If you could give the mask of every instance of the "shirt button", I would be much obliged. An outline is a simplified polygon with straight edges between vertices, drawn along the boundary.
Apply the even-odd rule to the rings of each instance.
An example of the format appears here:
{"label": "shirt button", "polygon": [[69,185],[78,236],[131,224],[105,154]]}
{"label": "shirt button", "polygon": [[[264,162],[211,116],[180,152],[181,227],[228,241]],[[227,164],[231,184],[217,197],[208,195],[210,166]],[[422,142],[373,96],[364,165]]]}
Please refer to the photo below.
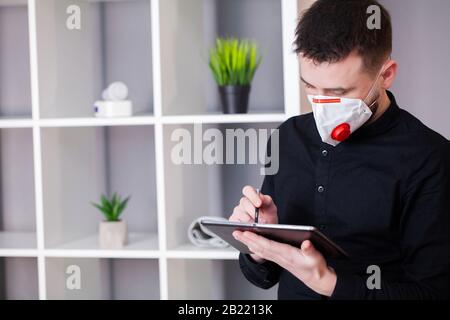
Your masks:
{"label": "shirt button", "polygon": [[322,186],[318,186],[317,190],[320,194],[321,193],[326,189]]}
{"label": "shirt button", "polygon": [[322,150],[322,156],[325,157],[327,156],[328,152],[327,150]]}

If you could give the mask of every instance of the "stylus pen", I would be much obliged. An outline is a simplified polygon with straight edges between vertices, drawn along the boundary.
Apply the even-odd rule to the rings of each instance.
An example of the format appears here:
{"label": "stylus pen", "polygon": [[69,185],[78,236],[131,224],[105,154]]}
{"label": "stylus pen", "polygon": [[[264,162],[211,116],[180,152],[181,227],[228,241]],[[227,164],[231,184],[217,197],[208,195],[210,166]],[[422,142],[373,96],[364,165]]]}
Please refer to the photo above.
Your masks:
{"label": "stylus pen", "polygon": [[[258,223],[259,213],[259,207],[256,207],[255,210],[255,223]],[[256,190],[256,191],[258,195],[259,198],[260,195],[260,191],[258,187]]]}

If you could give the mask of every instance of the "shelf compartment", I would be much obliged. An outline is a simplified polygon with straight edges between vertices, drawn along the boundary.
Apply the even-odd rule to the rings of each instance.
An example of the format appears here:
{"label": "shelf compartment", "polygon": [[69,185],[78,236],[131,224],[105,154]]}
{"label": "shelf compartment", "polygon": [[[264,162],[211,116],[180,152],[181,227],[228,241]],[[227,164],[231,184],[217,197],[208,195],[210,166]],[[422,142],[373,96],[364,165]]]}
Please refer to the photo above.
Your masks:
{"label": "shelf compartment", "polygon": [[160,20],[162,103],[163,115],[188,115],[221,112],[218,90],[208,66],[208,56],[209,50],[213,45],[217,36],[235,36],[241,38],[249,38],[257,41],[261,49],[263,60],[253,79],[249,102],[249,113],[285,113],[284,102],[282,24],[281,0],[198,0],[194,1],[176,0],[160,1]]}
{"label": "shelf compartment", "polygon": [[2,30],[0,37],[0,126],[4,124],[8,125],[5,119],[11,118],[23,117],[31,119],[31,91],[30,68],[29,41],[28,18],[28,7],[25,1],[6,1],[2,0],[0,3],[0,30]]}
{"label": "shelf compartment", "polygon": [[33,159],[33,134],[32,129],[24,128],[10,128],[6,129],[0,129],[0,252],[4,249],[10,250],[12,254],[21,254],[14,251],[16,249],[36,249],[36,239],[35,194]]}
{"label": "shelf compartment", "polygon": [[6,258],[0,258],[0,300],[36,300],[39,298],[38,281],[38,273],[37,258],[10,257]]}
{"label": "shelf compartment", "polygon": [[[113,81],[122,81],[129,87],[129,99],[133,101],[133,110],[135,114],[153,114],[151,27],[151,15],[150,0],[112,1],[56,0],[41,0],[36,3],[37,36],[40,95],[40,118],[93,117],[93,103],[101,99],[102,91]],[[69,15],[65,12],[70,5],[76,5],[80,8],[81,18],[81,29],[71,29],[65,26]]]}
{"label": "shelf compartment", "polygon": [[204,260],[168,259],[168,289],[169,299],[180,300],[186,300],[190,299],[195,300],[251,300],[256,299],[260,300],[273,299],[277,299],[277,291],[278,285],[266,290],[257,287],[250,283],[244,276],[240,270],[238,261],[208,260]]}
{"label": "shelf compartment", "polygon": [[[176,249],[189,247],[190,243],[186,232],[193,220],[201,216],[216,216],[229,218],[242,195],[242,188],[248,184],[259,188],[262,184],[263,178],[260,171],[263,167],[261,154],[265,154],[267,139],[273,129],[277,128],[277,123],[256,123],[252,124],[234,124],[176,125],[164,125],[165,165],[166,221],[167,247],[169,251],[174,250],[172,254],[186,257],[192,253],[198,257],[209,257],[214,256],[214,249],[198,249],[197,253]],[[246,156],[244,160],[245,164],[237,164],[236,151],[233,164],[207,164],[202,156],[207,147],[211,142],[204,140],[196,143],[195,139],[202,139],[210,129],[220,133],[223,138],[223,148],[226,148],[226,131],[231,129],[231,133],[241,130],[250,137],[252,131],[255,138],[246,138]],[[190,155],[186,157],[192,164],[178,164],[173,157],[179,155],[179,146],[183,142],[189,152],[188,144],[190,143]],[[250,163],[249,144],[250,140],[258,144],[256,163]],[[215,251],[219,257],[233,258],[236,254],[219,251]],[[219,147],[215,151],[223,154],[218,157],[226,161],[226,150]],[[200,148],[200,161],[196,165],[194,153]],[[235,151],[238,142],[236,138],[233,143]],[[260,133],[266,132],[266,136]]]}
{"label": "shelf compartment", "polygon": [[157,259],[108,259],[86,258],[46,258],[47,298],[51,300],[57,299],[68,300],[90,299],[101,300],[106,300],[113,299],[117,300],[140,299],[159,299],[160,295],[159,282],[159,264]]}
{"label": "shelf compartment", "polygon": [[99,223],[104,218],[98,209],[91,205],[91,202],[98,202],[101,194],[110,194],[117,192],[124,197],[131,194],[131,198],[121,218],[127,221],[129,233],[147,234],[147,241],[132,243],[129,249],[134,250],[146,249],[153,250],[155,246],[154,236],[157,232],[154,132],[154,126],[108,126],[96,127],[42,128],[42,151],[44,212],[45,246],[49,249],[57,249],[67,244],[72,249],[95,249],[94,238],[98,233]]}

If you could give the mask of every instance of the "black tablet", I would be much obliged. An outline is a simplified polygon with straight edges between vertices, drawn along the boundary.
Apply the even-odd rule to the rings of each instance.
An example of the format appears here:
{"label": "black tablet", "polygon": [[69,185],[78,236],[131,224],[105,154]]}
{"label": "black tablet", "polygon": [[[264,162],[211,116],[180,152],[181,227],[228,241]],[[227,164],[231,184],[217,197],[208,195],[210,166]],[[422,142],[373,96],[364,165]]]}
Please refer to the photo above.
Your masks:
{"label": "black tablet", "polygon": [[237,230],[244,231],[251,231],[272,240],[292,245],[300,248],[301,243],[305,240],[310,240],[316,248],[327,258],[349,258],[343,249],[333,242],[313,226],[292,225],[272,224],[244,223],[238,222],[222,221],[203,219],[201,224],[222,239],[238,250],[243,253],[251,253],[246,245],[235,239],[232,235],[233,231]]}

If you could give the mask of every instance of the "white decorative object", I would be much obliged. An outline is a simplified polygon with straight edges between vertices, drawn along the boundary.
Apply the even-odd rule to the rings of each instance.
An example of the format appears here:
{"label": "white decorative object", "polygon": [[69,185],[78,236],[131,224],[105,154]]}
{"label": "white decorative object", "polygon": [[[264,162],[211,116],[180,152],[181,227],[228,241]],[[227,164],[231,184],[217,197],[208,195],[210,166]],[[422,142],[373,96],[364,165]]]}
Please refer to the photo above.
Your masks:
{"label": "white decorative object", "polygon": [[104,221],[100,222],[99,229],[99,244],[102,249],[120,249],[124,247],[128,242],[128,232],[127,223],[122,220],[117,221]]}
{"label": "white decorative object", "polygon": [[227,221],[229,220],[221,217],[202,216],[194,220],[190,225],[188,229],[188,237],[192,244],[199,247],[207,247],[224,248],[229,247],[229,244],[210,231],[206,228],[201,225],[200,221],[206,218],[215,220],[220,221]]}
{"label": "white decorative object", "polygon": [[96,117],[127,117],[132,116],[133,112],[132,106],[132,102],[130,100],[120,101],[103,101],[101,100],[94,103],[94,113]]}
{"label": "white decorative object", "polygon": [[112,83],[103,91],[102,96],[103,100],[96,101],[94,104],[94,115],[97,117],[102,117],[106,118],[115,117],[129,117],[133,115],[133,108],[131,100],[126,100],[128,96],[128,87],[122,82],[117,81]]}
{"label": "white decorative object", "polygon": [[112,83],[103,91],[102,96],[103,100],[119,101],[126,100],[126,99],[128,95],[128,87],[122,82],[117,81]]}

